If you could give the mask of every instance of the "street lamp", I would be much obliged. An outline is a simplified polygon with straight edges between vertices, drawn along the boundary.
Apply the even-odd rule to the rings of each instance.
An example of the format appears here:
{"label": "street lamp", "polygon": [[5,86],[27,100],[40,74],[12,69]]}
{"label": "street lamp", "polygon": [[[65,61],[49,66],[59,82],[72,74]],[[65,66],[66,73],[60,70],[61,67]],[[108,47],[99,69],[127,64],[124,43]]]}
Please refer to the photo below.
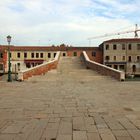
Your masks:
{"label": "street lamp", "polygon": [[11,82],[12,82],[11,73],[11,67],[10,56],[11,58],[10,52],[10,48],[11,36],[9,35],[7,36],[8,48],[8,80],[6,81]]}

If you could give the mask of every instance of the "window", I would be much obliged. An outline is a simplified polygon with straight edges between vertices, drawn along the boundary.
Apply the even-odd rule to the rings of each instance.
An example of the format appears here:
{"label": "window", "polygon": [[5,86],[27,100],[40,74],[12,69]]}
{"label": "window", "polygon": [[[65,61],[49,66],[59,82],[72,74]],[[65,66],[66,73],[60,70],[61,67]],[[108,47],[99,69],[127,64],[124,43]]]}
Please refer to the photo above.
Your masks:
{"label": "window", "polygon": [[107,43],[106,48],[106,50],[109,50],[109,45]]}
{"label": "window", "polygon": [[30,63],[26,63],[26,67],[29,68],[31,67]]}
{"label": "window", "polygon": [[40,57],[43,58],[43,53],[40,53]]}
{"label": "window", "polygon": [[48,58],[51,58],[51,53],[48,53]]}
{"label": "window", "polygon": [[110,60],[110,58],[111,57],[107,56],[106,55],[105,60],[109,61],[107,60]]}
{"label": "window", "polygon": [[140,56],[137,56],[137,60],[139,63],[140,59]]}
{"label": "window", "polygon": [[140,44],[137,44],[137,50],[140,50]]}
{"label": "window", "polygon": [[66,56],[66,53],[63,53],[63,56]]}
{"label": "window", "polygon": [[133,73],[137,72],[136,71],[136,65],[133,65],[132,68]]}
{"label": "window", "polygon": [[122,44],[122,50],[125,50],[125,44]]}
{"label": "window", "polygon": [[3,53],[0,53],[0,58],[3,58]]}
{"label": "window", "polygon": [[54,58],[56,55],[56,53],[54,53]]}
{"label": "window", "polygon": [[3,64],[0,64],[0,70],[3,70]]}
{"label": "window", "polygon": [[39,53],[36,53],[36,58],[39,58]]}
{"label": "window", "polygon": [[114,56],[114,61],[116,61],[116,56]]}
{"label": "window", "polygon": [[19,72],[20,70],[20,63],[17,63],[18,69]]}
{"label": "window", "polygon": [[92,56],[96,57],[96,52],[92,52]]}
{"label": "window", "polygon": [[113,50],[116,50],[117,49],[117,45],[115,43],[113,46]]}
{"label": "window", "polygon": [[74,51],[73,56],[77,56],[77,52],[75,52]]}
{"label": "window", "polygon": [[31,53],[31,58],[34,58],[34,53]]}
{"label": "window", "polygon": [[125,70],[125,65],[120,65],[119,68],[120,66],[120,70]]}
{"label": "window", "polygon": [[105,66],[112,67],[111,65],[107,65]]}
{"label": "window", "polygon": [[124,57],[123,55],[122,60],[125,61],[125,56]]}
{"label": "window", "polygon": [[34,68],[35,64],[35,63],[31,63],[31,64]]}
{"label": "window", "polygon": [[118,69],[118,65],[114,65],[114,69]]}
{"label": "window", "polygon": [[27,53],[25,51],[24,56],[24,58],[27,58]]}
{"label": "window", "polygon": [[129,56],[128,59],[129,62],[131,62],[131,56]]}
{"label": "window", "polygon": [[[18,51],[17,56],[19,59],[20,57],[20,53]],[[10,57],[11,57],[11,56],[10,55]]]}
{"label": "window", "polygon": [[128,49],[131,50],[132,49],[132,45],[130,44],[128,44]]}

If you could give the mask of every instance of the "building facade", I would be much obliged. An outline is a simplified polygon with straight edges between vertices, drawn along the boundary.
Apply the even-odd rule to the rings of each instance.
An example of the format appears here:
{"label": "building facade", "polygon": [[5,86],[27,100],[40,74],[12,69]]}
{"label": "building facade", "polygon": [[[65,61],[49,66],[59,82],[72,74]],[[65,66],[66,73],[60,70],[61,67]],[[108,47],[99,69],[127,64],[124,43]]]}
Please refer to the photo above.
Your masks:
{"label": "building facade", "polygon": [[[62,45],[64,46],[56,46],[58,47],[50,46],[46,46],[42,47],[36,46],[10,46],[10,50],[11,70],[13,72],[18,72],[22,70],[36,66],[48,61],[53,60],[56,54],[56,52],[61,51],[61,56],[64,57],[68,56],[73,57],[80,57],[81,53],[84,51],[86,51],[90,59],[95,61],[99,63],[102,63],[102,56],[101,52],[98,47],[70,47],[66,46]],[[1,45],[0,48],[0,72],[3,73],[7,73],[8,69],[8,46],[5,46]]]}
{"label": "building facade", "polygon": [[116,69],[123,71],[127,74],[125,75],[140,75],[140,39],[138,38],[128,38],[126,39],[116,39],[108,40],[104,42],[100,45],[101,50],[102,48],[103,56],[103,64],[113,68]]}
{"label": "building facade", "polygon": [[[87,54],[90,59],[96,62],[100,63],[118,70],[124,71],[127,75],[140,75],[140,39],[138,38],[127,38],[123,39],[113,39],[105,41],[97,47],[71,47],[63,45],[55,47],[56,46],[46,46],[42,47],[38,46],[10,46],[11,58],[11,71],[14,72],[18,72],[25,69],[32,67],[54,59],[56,52],[60,51],[62,57],[67,57],[65,56],[74,57],[80,57],[83,51],[86,51]],[[8,46],[6,45],[0,45],[0,73],[7,73],[8,69]]]}

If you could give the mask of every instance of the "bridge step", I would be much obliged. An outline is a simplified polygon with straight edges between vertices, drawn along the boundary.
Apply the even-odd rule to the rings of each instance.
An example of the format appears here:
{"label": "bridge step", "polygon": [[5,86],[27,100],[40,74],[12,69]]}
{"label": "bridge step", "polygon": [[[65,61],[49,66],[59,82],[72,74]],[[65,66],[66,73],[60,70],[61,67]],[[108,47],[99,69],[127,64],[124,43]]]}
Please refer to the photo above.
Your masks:
{"label": "bridge step", "polygon": [[52,70],[47,73],[44,75],[40,76],[36,76],[29,79],[28,81],[54,81],[58,79],[56,78],[62,78],[68,80],[75,80],[84,81],[88,81],[103,80],[108,78],[110,79],[109,77],[101,75],[94,71],[89,69],[86,69],[85,64],[84,66],[80,59],[81,58],[75,57],[61,57],[59,62],[58,67],[56,70]]}

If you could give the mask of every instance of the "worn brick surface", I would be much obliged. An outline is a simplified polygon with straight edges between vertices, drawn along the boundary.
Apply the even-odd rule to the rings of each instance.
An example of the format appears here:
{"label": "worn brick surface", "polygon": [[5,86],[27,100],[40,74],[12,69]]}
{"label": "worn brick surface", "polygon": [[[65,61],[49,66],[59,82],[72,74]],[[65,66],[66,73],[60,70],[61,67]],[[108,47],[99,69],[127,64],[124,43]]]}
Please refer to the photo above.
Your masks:
{"label": "worn brick surface", "polygon": [[117,140],[133,140],[133,138],[131,137],[126,136],[126,137],[119,136],[115,138],[117,138]]}
{"label": "worn brick surface", "polygon": [[73,129],[76,130],[86,130],[85,121],[84,123],[84,118],[82,117],[73,117]]}
{"label": "worn brick surface", "polygon": [[140,130],[128,130],[128,131],[133,138],[135,140],[139,140],[140,138]]}
{"label": "worn brick surface", "polygon": [[101,134],[101,136],[102,140],[116,140],[115,136],[112,134]]}
{"label": "worn brick surface", "polygon": [[123,137],[130,136],[128,132],[125,130],[114,130],[112,131],[115,136],[117,137],[118,136]]}
{"label": "worn brick surface", "polygon": [[57,139],[55,140],[72,140],[72,135],[58,135]]}
{"label": "worn brick surface", "polygon": [[121,119],[119,120],[122,125],[127,129],[136,129],[135,125],[130,122],[130,121],[125,118],[123,119]]}
{"label": "worn brick surface", "polygon": [[44,75],[34,77],[24,82],[17,82],[7,83],[6,81],[0,82],[0,140],[63,140],[132,140],[140,140],[140,111],[139,101],[140,99],[140,87],[139,89],[140,82],[119,82],[109,77],[103,76],[85,67],[79,58],[67,58],[61,58],[57,70],[50,71]]}
{"label": "worn brick surface", "polygon": [[100,138],[99,133],[87,133],[88,139],[89,140],[101,140],[101,136]]}
{"label": "worn brick surface", "polygon": [[72,135],[72,123],[71,122],[67,122],[61,121],[59,129],[59,134]]}
{"label": "worn brick surface", "polygon": [[73,131],[73,140],[88,140],[87,137],[86,131]]}

